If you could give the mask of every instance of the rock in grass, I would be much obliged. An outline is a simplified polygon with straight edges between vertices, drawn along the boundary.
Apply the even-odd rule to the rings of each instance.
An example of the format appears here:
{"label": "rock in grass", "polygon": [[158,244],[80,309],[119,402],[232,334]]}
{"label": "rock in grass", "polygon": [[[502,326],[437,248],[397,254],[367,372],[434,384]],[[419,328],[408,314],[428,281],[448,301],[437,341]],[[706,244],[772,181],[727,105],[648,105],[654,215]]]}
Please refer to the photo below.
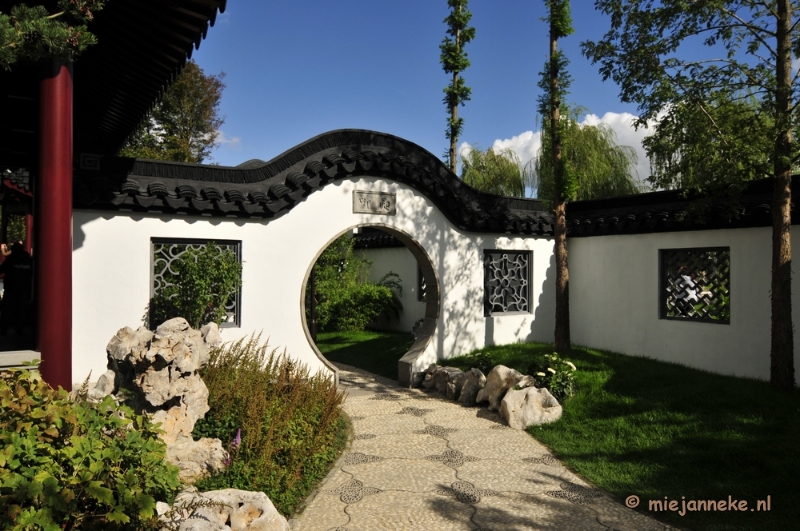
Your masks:
{"label": "rock in grass", "polygon": [[530,387],[522,390],[508,390],[501,402],[499,414],[511,428],[522,430],[531,425],[538,425],[553,422],[562,416],[562,407],[547,389]]}
{"label": "rock in grass", "polygon": [[479,403],[489,401],[488,409],[495,412],[499,408],[500,402],[508,390],[516,386],[519,382],[523,380],[523,375],[517,371],[502,365],[496,365],[489,373],[486,377],[486,386],[477,393],[476,400]]}

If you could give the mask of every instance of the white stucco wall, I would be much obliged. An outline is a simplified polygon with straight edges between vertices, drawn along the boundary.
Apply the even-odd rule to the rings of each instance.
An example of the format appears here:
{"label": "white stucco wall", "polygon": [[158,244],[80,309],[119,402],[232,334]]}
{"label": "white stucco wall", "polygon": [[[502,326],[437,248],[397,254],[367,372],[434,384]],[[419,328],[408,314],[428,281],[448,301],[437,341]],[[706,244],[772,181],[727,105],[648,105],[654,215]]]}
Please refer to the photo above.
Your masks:
{"label": "white stucco wall", "polygon": [[388,248],[364,249],[367,258],[373,262],[369,277],[370,282],[378,282],[383,276],[391,271],[398,274],[402,282],[403,291],[400,298],[403,306],[399,318],[386,319],[382,318],[370,325],[378,329],[411,332],[414,322],[425,317],[426,303],[418,301],[418,274],[416,257],[405,247],[392,247]]}
{"label": "white stucco wall", "polygon": [[[634,235],[575,238],[569,240],[571,333],[573,343],[635,355],[641,355],[720,373],[768,380],[770,363],[770,320],[771,228],[751,228]],[[730,325],[659,319],[659,249],[730,246],[730,293],[731,316]],[[792,303],[795,309],[800,301],[799,290],[794,290]],[[800,346],[795,346],[795,367],[800,361]],[[800,244],[800,235],[793,230],[793,246]],[[800,319],[795,311],[794,320],[797,330]]]}
{"label": "white stucco wall", "polygon": [[[140,327],[149,298],[151,275],[150,239],[154,237],[242,240],[243,280],[241,328],[223,328],[223,340],[234,340],[255,332],[309,367],[313,371],[326,370],[306,336],[301,307],[302,293],[311,264],[334,238],[358,225],[384,225],[403,232],[420,244],[431,260],[441,285],[441,311],[434,337],[413,369],[419,370],[436,360],[462,354],[485,345],[531,340],[552,341],[554,300],[551,289],[541,289],[552,284],[552,239],[508,237],[498,235],[465,233],[454,228],[432,203],[413,188],[391,181],[368,177],[338,181],[314,193],[281,218],[268,221],[75,210],[73,225],[73,381],[81,382],[91,369],[94,379],[106,370],[105,345],[121,326]],[[483,249],[533,250],[532,313],[485,318],[483,314]],[[397,216],[352,214],[352,190],[392,192],[397,194]]]}

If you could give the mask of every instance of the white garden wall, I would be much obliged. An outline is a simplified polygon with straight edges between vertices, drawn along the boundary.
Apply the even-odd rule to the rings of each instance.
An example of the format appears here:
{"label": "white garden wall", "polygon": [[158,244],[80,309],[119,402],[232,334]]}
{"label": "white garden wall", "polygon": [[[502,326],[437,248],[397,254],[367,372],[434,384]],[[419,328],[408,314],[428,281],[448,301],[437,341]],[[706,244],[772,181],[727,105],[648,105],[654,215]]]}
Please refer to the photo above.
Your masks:
{"label": "white garden wall", "polygon": [[418,278],[417,261],[411,252],[405,247],[389,247],[385,248],[364,249],[367,258],[373,262],[369,277],[370,282],[377,282],[386,274],[390,272],[397,273],[402,281],[403,290],[400,298],[403,308],[399,318],[392,317],[391,319],[382,318],[370,325],[376,329],[409,332],[417,321],[425,317],[426,303],[418,300]]}
{"label": "white garden wall", "polygon": [[[303,318],[303,291],[311,266],[323,249],[335,238],[354,227],[368,225],[390,227],[416,240],[430,259],[440,284],[441,310],[433,338],[414,363],[414,370],[420,370],[432,362],[488,345],[531,340],[552,341],[554,308],[552,266],[553,244],[551,239],[466,233],[456,229],[428,199],[412,188],[392,181],[369,177],[344,179],[315,192],[282,217],[273,220],[231,219],[165,214],[115,213],[76,209],[73,224],[73,381],[81,382],[91,370],[95,379],[106,369],[105,346],[119,328],[141,326],[150,294],[151,273],[150,238],[194,238],[242,241],[243,281],[240,328],[223,328],[223,340],[234,340],[255,332],[309,366],[312,371],[332,371],[309,340]],[[483,301],[483,249],[513,249],[533,251],[531,313],[484,318]],[[353,214],[353,190],[392,192],[397,194],[397,215]]]}
{"label": "white garden wall", "polygon": [[[770,363],[770,319],[771,227],[760,228],[732,229],[576,238],[569,239],[571,333],[573,343],[635,355],[640,355],[719,373],[768,380]],[[659,249],[730,246],[730,324],[667,320],[659,318]],[[800,366],[800,346],[795,345],[795,367]],[[798,309],[800,290],[794,289],[793,306]],[[799,249],[800,235],[793,231],[793,247]],[[794,321],[797,330],[800,318],[795,310]]]}

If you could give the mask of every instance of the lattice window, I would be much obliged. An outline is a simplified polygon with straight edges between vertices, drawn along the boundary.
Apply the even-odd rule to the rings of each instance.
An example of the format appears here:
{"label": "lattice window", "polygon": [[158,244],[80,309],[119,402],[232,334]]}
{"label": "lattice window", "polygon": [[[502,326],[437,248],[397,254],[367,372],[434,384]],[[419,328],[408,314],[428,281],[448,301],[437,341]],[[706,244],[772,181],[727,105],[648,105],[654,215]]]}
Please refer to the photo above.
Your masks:
{"label": "lattice window", "polygon": [[527,251],[484,250],[484,304],[486,316],[511,313],[530,313],[530,305],[531,253]]}
{"label": "lattice window", "polygon": [[[241,263],[241,242],[229,240],[179,239],[152,238],[152,269],[151,298],[167,287],[173,284],[176,274],[171,265],[184,253],[189,249],[199,250],[212,242],[223,250],[231,250]],[[241,325],[241,289],[240,287],[226,305],[227,320],[222,323],[221,327],[235,327]]]}
{"label": "lattice window", "polygon": [[671,249],[660,251],[661,281],[660,317],[667,319],[683,319],[727,324],[730,320],[730,248],[717,248]]}

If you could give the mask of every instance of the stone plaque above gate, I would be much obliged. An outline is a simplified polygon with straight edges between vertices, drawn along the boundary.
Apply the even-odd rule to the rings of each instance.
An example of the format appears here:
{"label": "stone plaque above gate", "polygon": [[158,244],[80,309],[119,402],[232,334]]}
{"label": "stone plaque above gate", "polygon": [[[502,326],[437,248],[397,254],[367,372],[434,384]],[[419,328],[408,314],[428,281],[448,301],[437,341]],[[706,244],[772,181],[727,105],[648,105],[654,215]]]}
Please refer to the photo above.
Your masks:
{"label": "stone plaque above gate", "polygon": [[364,191],[356,191],[353,191],[353,213],[373,214],[396,215],[396,194],[392,193]]}

